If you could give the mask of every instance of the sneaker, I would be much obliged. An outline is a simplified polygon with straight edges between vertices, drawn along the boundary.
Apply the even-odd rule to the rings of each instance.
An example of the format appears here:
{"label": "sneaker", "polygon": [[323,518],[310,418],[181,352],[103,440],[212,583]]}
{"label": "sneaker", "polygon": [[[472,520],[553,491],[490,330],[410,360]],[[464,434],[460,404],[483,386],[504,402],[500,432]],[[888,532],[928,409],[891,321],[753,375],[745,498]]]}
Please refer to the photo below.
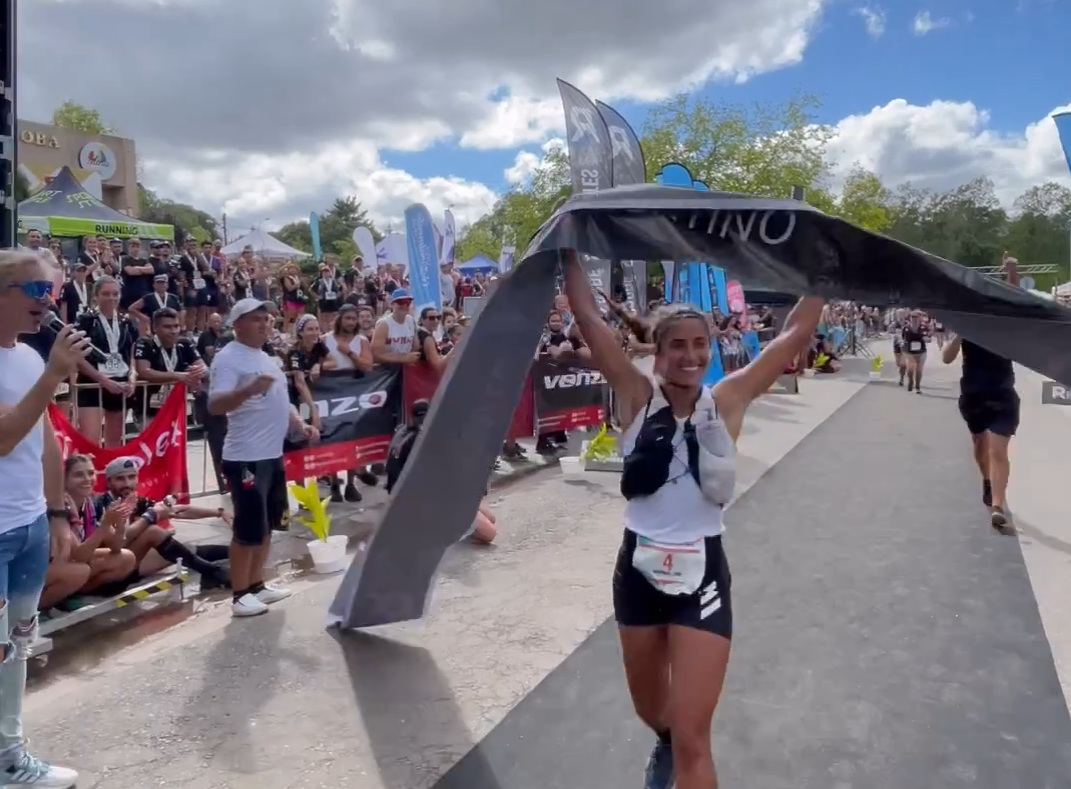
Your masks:
{"label": "sneaker", "polygon": [[338,484],[331,486],[330,501],[334,503],[340,503],[344,501],[341,488]]}
{"label": "sneaker", "polygon": [[674,763],[671,742],[659,737],[652,751],[645,769],[645,776],[644,789],[673,789],[676,783],[675,778]]}
{"label": "sneaker", "polygon": [[256,596],[251,593],[247,593],[237,600],[232,603],[232,615],[235,617],[250,617],[265,614],[269,610],[267,604],[263,602]]}
{"label": "sneaker", "polygon": [[351,482],[345,486],[343,493],[343,498],[346,502],[355,503],[361,502],[363,498],[361,494],[355,486]]}
{"label": "sneaker", "polygon": [[285,588],[275,587],[269,587],[265,586],[261,591],[256,593],[255,597],[261,603],[265,605],[272,604],[284,600],[292,595],[291,590]]}
{"label": "sneaker", "polygon": [[988,480],[983,480],[983,490],[982,499],[983,503],[987,508],[992,506],[992,493],[991,482]]}
{"label": "sneaker", "polygon": [[75,786],[79,774],[71,769],[50,765],[24,752],[15,764],[0,772],[0,787],[7,789],[70,789]]}
{"label": "sneaker", "polygon": [[996,529],[1003,529],[1011,526],[1012,521],[1009,513],[1005,511],[1003,507],[993,506],[991,513],[991,525]]}

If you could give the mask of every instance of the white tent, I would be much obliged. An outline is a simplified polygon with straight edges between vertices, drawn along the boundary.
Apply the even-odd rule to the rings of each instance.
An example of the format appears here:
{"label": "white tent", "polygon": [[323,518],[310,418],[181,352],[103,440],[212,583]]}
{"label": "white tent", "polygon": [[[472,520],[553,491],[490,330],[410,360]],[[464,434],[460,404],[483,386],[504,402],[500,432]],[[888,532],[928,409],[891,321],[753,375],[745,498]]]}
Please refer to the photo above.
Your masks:
{"label": "white tent", "polygon": [[278,240],[264,230],[257,229],[223,247],[221,251],[229,257],[238,257],[247,246],[251,246],[254,254],[265,259],[308,258],[310,254],[294,248]]}

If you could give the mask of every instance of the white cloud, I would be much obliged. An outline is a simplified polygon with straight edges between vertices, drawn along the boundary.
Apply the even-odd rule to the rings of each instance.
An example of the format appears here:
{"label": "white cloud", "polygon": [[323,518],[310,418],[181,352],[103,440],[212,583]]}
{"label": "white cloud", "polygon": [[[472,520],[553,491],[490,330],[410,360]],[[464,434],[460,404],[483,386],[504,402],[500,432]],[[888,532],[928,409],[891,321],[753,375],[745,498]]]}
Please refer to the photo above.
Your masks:
{"label": "white cloud", "polygon": [[886,17],[885,13],[882,9],[870,6],[855,9],[855,13],[863,18],[867,33],[873,38],[879,38],[884,34],[886,27]]}
{"label": "white cloud", "polygon": [[548,153],[554,149],[563,149],[567,146],[562,138],[552,138],[543,144],[541,149],[542,155],[525,150],[519,151],[515,158],[514,164],[504,171],[506,181],[511,184],[522,184],[534,175],[544,164]]}
{"label": "white cloud", "polygon": [[915,16],[912,27],[915,34],[920,36],[925,35],[935,30],[947,27],[951,24],[951,20],[945,17],[934,19],[930,11],[922,11]]}
{"label": "white cloud", "polygon": [[[767,0],[712,4],[705,0],[680,0],[671,4],[621,0],[523,2],[519,0],[455,0],[447,4],[424,0],[400,4],[369,0],[331,0],[303,4],[298,14],[291,0],[36,0],[20,8],[20,110],[27,119],[44,119],[67,97],[94,107],[125,135],[133,138],[147,164],[148,185],[166,196],[187,199],[211,212],[225,210],[239,222],[261,222],[264,214],[290,218],[322,205],[312,203],[344,185],[378,216],[397,216],[399,204],[415,195],[455,193],[476,205],[494,196],[484,187],[455,179],[415,179],[382,166],[377,150],[424,150],[433,143],[454,140],[474,149],[509,149],[543,142],[564,122],[554,80],[559,75],[604,100],[660,98],[712,79],[739,80],[800,62],[827,0]],[[124,45],[56,49],[56,40],[122,41]],[[148,110],[137,96],[166,97],[180,112]]]}
{"label": "white cloud", "polygon": [[498,195],[486,185],[454,177],[416,178],[405,171],[385,166],[371,143],[329,144],[312,151],[276,156],[257,154],[223,158],[213,153],[188,162],[168,154],[143,160],[147,181],[162,194],[195,205],[216,205],[228,216],[233,232],[240,233],[252,225],[264,222],[266,227],[278,227],[287,222],[308,217],[309,211],[322,209],[338,196],[352,194],[359,198],[373,220],[383,227],[402,225],[404,209],[412,203],[424,203],[437,218],[450,206],[459,225],[466,225],[491,210]]}
{"label": "white cloud", "polygon": [[1052,180],[1071,186],[1071,180],[1050,112],[1018,133],[1001,133],[989,128],[989,114],[970,102],[935,101],[925,106],[912,105],[901,98],[839,122],[829,152],[843,174],[854,162],[877,172],[887,184],[893,186],[909,181],[918,186],[942,190],[952,188],[980,176],[987,176],[993,180],[1002,203],[1010,207],[1016,197],[1031,186]]}

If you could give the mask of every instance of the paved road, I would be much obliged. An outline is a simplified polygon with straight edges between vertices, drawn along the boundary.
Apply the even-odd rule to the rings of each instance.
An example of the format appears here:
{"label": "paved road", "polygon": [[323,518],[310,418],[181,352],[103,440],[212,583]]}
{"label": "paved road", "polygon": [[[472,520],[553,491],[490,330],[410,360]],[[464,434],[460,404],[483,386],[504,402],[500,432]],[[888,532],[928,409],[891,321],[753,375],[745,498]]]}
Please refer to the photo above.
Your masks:
{"label": "paved road", "polygon": [[[739,498],[728,517],[739,626],[729,684],[714,738],[728,786],[898,787],[963,786],[1044,789],[1059,765],[1065,787],[1071,729],[1030,586],[1067,600],[1067,571],[1051,558],[1066,535],[1039,509],[1029,520],[1026,541],[1038,554],[1028,579],[1016,538],[994,535],[984,521],[947,371],[934,372],[932,392],[917,399],[894,387],[843,380],[806,381],[803,395],[771,397],[754,406],[742,444]],[[335,579],[300,578],[296,595],[267,617],[232,623],[221,606],[34,693],[27,703],[27,728],[38,751],[85,771],[81,788],[296,789],[345,786],[360,789],[613,787],[635,785],[648,741],[629,713],[610,625],[609,578],[620,529],[621,502],[611,477],[572,486],[548,470],[509,489],[497,502],[502,544],[486,550],[460,545],[447,559],[428,620],[335,641],[322,627]],[[1045,456],[1027,432],[1054,420],[1071,432],[1065,416],[1024,408],[1023,450]],[[1053,600],[1040,606],[1054,644],[1063,643],[1062,664],[1071,665]],[[1016,489],[1013,503],[1024,522],[1035,493]]]}

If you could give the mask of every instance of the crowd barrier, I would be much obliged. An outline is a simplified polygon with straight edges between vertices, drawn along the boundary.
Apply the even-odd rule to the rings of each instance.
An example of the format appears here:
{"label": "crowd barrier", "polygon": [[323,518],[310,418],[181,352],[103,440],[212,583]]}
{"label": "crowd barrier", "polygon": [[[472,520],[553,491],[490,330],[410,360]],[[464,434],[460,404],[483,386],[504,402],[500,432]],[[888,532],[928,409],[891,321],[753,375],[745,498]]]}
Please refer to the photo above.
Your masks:
{"label": "crowd barrier", "polygon": [[[288,479],[298,481],[384,462],[394,430],[407,419],[416,400],[433,398],[442,376],[424,363],[402,367],[390,365],[379,366],[359,377],[350,372],[326,372],[308,383],[320,425],[320,442],[287,443],[284,456]],[[189,395],[182,386],[174,386],[155,414],[144,391],[148,385],[139,383],[141,391],[128,399],[139,407],[132,421],[141,425],[120,447],[102,448],[76,430],[76,415],[69,420],[60,405],[53,405],[53,419],[66,452],[90,454],[99,470],[115,457],[130,455],[143,459],[140,493],[156,500],[170,495],[185,503],[191,497],[219,494],[226,488],[218,472],[227,425],[226,418],[209,416],[204,393]],[[544,356],[534,361],[506,437],[508,441],[536,437],[604,424],[612,410],[610,387],[602,374],[577,360],[555,360]],[[758,334],[750,331],[741,340],[751,359],[766,341]],[[200,474],[190,478],[191,459],[200,466]],[[309,420],[309,408],[303,404],[299,410]]]}

